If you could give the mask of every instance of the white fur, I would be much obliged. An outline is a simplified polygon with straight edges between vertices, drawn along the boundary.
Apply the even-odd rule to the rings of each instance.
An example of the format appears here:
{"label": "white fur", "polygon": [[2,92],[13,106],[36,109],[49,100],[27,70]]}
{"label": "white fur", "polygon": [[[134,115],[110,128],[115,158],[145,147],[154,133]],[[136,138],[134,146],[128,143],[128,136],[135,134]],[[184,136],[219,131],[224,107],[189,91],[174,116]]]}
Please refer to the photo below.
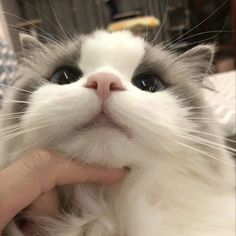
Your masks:
{"label": "white fur", "polygon": [[[178,133],[189,134],[184,128],[197,129],[196,125],[187,120],[189,112],[168,90],[153,94],[142,91],[132,85],[130,81],[135,69],[141,61],[145,51],[145,44],[142,39],[133,37],[130,33],[124,32],[110,34],[103,32],[97,32],[92,37],[84,38],[81,50],[81,57],[78,63],[85,75],[78,82],[62,86],[49,84],[43,86],[32,94],[31,101],[27,114],[23,116],[22,122],[27,128],[43,127],[25,134],[21,145],[19,139],[15,155],[9,156],[13,159],[17,158],[20,152],[29,145],[35,146],[54,148],[85,162],[114,167],[130,166],[132,170],[118,185],[106,188],[99,188],[91,186],[77,186],[77,198],[83,209],[89,214],[83,219],[88,226],[87,236],[161,236],[234,236],[234,207],[233,170],[232,164],[226,153],[222,153],[228,165],[216,162],[220,168],[219,172],[213,170],[204,156],[195,150],[178,144],[190,145],[187,140],[180,137]],[[74,128],[87,122],[100,112],[101,103],[93,90],[84,87],[87,77],[97,71],[112,72],[118,75],[125,87],[125,91],[114,91],[105,104],[107,110],[113,119],[126,127],[125,131],[106,127],[93,129],[81,134]],[[81,220],[71,216],[51,235],[64,236],[81,236],[85,233],[81,228]],[[109,195],[109,200],[105,200],[104,194]]]}

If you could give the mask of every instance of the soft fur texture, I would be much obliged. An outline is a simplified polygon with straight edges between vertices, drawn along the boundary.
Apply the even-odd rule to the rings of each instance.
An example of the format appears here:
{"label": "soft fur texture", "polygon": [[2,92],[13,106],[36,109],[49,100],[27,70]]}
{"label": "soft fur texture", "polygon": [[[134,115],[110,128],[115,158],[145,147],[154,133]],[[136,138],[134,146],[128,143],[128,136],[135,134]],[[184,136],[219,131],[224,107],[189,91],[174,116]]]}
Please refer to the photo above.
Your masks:
{"label": "soft fur texture", "polygon": [[[226,149],[220,132],[201,94],[201,84],[210,67],[215,48],[207,45],[199,46],[179,56],[161,46],[154,46],[146,42],[141,38],[132,36],[129,32],[108,33],[103,31],[98,31],[91,35],[76,38],[63,44],[54,44],[42,45],[28,37],[22,39],[27,54],[22,62],[19,77],[7,93],[2,113],[11,119],[3,119],[3,125],[0,161],[2,167],[36,147],[43,147],[61,151],[74,159],[78,159],[86,163],[112,167],[130,166],[131,172],[118,184],[111,187],[101,187],[90,185],[68,187],[60,189],[61,195],[62,214],[56,219],[48,219],[41,217],[34,219],[38,226],[38,235],[61,236],[147,236],[233,236],[235,215],[234,188],[234,172],[233,163]],[[111,72],[118,76],[125,87],[125,91],[113,91],[104,105],[107,115],[117,124],[109,123],[103,127],[96,118],[101,110],[101,102],[93,89],[84,87],[87,77],[98,72]],[[156,73],[169,87],[164,91],[153,93],[142,91],[130,82],[135,75],[145,72]],[[67,85],[51,84],[48,80],[56,68],[63,65],[72,65],[80,68],[84,74],[77,82]],[[10,235],[15,236],[22,235],[13,222],[6,232]],[[37,48],[31,51],[31,47]]]}

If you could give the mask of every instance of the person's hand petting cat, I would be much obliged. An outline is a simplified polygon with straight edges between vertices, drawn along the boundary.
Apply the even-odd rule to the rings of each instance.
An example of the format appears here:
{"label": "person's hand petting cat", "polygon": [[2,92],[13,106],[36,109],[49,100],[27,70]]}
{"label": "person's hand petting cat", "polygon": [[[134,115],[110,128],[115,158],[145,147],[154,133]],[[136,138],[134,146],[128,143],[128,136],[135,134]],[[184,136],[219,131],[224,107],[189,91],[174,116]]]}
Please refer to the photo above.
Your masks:
{"label": "person's hand petting cat", "polygon": [[83,165],[77,162],[68,161],[68,159],[57,153],[41,150],[37,150],[20,159],[8,167],[0,171],[0,234],[4,227],[11,221],[14,216],[24,208],[29,207],[31,210],[49,215],[54,214],[58,208],[58,196],[55,187],[60,185],[85,183],[94,183],[107,185],[117,183],[124,174],[124,170],[106,169],[97,168]]}

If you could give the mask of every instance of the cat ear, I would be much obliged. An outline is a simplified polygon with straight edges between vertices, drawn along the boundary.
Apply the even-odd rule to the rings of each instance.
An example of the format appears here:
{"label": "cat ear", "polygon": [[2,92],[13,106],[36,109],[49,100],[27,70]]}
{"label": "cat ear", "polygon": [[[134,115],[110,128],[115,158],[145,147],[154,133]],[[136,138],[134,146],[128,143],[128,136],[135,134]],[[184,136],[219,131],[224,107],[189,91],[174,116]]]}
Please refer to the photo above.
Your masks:
{"label": "cat ear", "polygon": [[204,73],[205,74],[209,72],[211,68],[214,57],[215,51],[215,46],[213,45],[199,45],[189,50],[180,56],[182,60],[184,60],[188,63],[192,63],[199,71],[197,72],[202,73]]}
{"label": "cat ear", "polygon": [[211,71],[213,61],[215,52],[215,46],[213,45],[199,45],[189,50],[180,56],[180,59],[184,61],[188,64],[190,69],[191,69],[195,72],[196,76],[197,82],[200,82],[202,87],[207,88],[211,90],[215,90],[211,82],[210,84],[206,77]]}
{"label": "cat ear", "polygon": [[20,34],[20,39],[22,47],[24,54],[28,54],[26,53],[34,50],[35,50],[44,48],[45,46],[35,38],[33,36],[26,34]]}

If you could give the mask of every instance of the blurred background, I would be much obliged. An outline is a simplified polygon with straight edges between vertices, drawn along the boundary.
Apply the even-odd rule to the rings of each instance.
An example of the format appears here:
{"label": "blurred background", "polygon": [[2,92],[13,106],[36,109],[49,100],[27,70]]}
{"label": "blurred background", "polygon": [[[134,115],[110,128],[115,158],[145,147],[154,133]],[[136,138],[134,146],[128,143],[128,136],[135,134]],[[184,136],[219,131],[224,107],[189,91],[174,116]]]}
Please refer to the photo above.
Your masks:
{"label": "blurred background", "polygon": [[130,29],[135,34],[141,34],[150,37],[156,42],[165,41],[177,50],[183,51],[200,43],[217,43],[219,50],[215,62],[216,66],[215,68],[216,72],[220,72],[234,69],[236,61],[236,43],[235,39],[236,23],[236,0],[130,0],[0,0],[0,35],[16,53],[21,51],[19,40],[19,32],[25,32],[29,33],[43,41],[47,38],[55,39],[64,37],[64,34],[68,35],[72,35],[76,33],[88,33],[98,28],[104,28],[110,31],[115,31],[125,29]]}

